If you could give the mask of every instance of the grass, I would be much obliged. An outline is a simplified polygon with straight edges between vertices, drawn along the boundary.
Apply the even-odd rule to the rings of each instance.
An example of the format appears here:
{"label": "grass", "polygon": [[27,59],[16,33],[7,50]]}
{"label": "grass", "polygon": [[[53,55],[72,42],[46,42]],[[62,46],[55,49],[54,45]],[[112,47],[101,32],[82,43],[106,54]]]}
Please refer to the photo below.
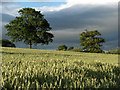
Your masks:
{"label": "grass", "polygon": [[12,57],[20,56],[19,59],[22,59],[20,58],[24,59],[30,57],[28,58],[36,59],[36,57],[39,58],[43,57],[44,58],[48,59],[46,60],[53,59],[63,58],[63,60],[66,59],[71,60],[75,60],[80,61],[78,60],[82,61],[80,60],[87,62],[85,63],[89,63],[99,61],[103,63],[107,63],[111,64],[118,65],[118,55],[110,54],[93,53],[88,53],[78,52],[62,51],[45,50],[31,49],[15,48],[8,48],[4,47],[6,48],[2,48],[3,58],[7,56],[7,55],[11,56],[9,57],[10,59],[12,55]]}
{"label": "grass", "polygon": [[118,66],[118,55],[112,54],[105,54],[76,52],[63,51],[43,50],[31,49],[13,48],[9,48],[3,47],[2,50],[2,88],[5,89],[10,89],[8,88],[15,89],[21,88],[23,89],[27,89],[54,88],[116,88],[120,87],[119,81],[120,77],[119,75],[120,69]]}

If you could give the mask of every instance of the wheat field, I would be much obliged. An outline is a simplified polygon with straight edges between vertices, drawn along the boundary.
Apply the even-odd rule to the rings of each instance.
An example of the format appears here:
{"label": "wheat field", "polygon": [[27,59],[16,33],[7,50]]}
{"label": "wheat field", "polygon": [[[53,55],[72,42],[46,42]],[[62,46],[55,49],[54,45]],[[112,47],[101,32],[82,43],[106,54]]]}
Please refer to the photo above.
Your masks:
{"label": "wheat field", "polygon": [[1,85],[3,89],[17,89],[30,90],[28,89],[38,90],[42,88],[119,88],[120,86],[119,80],[120,78],[120,69],[118,66],[118,55],[116,54],[105,54],[76,52],[64,51],[44,50],[31,49],[13,48],[2,47],[1,49],[2,55],[2,80]]}

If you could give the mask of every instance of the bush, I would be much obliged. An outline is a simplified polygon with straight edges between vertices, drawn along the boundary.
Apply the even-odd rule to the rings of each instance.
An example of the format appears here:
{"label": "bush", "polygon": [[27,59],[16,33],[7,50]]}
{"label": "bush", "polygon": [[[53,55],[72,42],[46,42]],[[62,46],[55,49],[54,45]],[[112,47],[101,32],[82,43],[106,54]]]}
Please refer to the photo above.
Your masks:
{"label": "bush", "polygon": [[82,49],[78,47],[74,47],[71,51],[78,52],[82,52]]}
{"label": "bush", "polygon": [[110,50],[106,53],[108,54],[120,54],[120,47],[119,49],[116,49]]}
{"label": "bush", "polygon": [[73,47],[69,47],[68,51],[69,50],[73,50],[75,48]]}
{"label": "bush", "polygon": [[6,39],[1,39],[0,42],[0,46],[5,47],[16,47],[15,44],[10,41]]}
{"label": "bush", "polygon": [[67,50],[67,46],[66,45],[62,45],[58,47],[58,50],[62,50],[66,51]]}

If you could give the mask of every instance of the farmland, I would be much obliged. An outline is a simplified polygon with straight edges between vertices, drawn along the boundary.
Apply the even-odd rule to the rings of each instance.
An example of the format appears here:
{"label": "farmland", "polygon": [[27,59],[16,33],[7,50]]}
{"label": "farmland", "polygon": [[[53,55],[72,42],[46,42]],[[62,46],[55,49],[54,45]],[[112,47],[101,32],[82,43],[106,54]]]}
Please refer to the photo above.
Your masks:
{"label": "farmland", "polygon": [[87,53],[79,52],[59,51],[45,50],[29,49],[11,48],[7,48],[3,47],[2,50],[2,88],[5,89],[25,89],[23,90],[46,88],[119,88],[120,86],[119,81],[120,77],[119,72],[120,72],[120,68],[118,66],[118,55],[112,54],[107,54]]}

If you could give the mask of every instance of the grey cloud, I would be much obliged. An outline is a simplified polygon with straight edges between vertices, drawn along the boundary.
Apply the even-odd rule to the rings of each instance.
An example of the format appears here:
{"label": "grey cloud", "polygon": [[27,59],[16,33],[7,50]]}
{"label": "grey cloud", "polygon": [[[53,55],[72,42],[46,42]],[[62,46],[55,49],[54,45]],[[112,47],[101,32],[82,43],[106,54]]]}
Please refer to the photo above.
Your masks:
{"label": "grey cloud", "polygon": [[103,49],[108,50],[117,49],[118,47],[118,40],[111,40],[113,41],[109,41],[103,44]]}
{"label": "grey cloud", "polygon": [[11,22],[9,21],[14,20],[15,17],[11,15],[3,13],[1,14],[2,16],[2,22]]}
{"label": "grey cloud", "polygon": [[8,31],[4,28],[4,25],[8,24],[12,19],[13,21],[15,17],[8,14],[1,13],[3,14],[1,14],[2,16],[2,29],[1,27],[2,31],[2,37],[5,38],[9,38],[4,34]]}
{"label": "grey cloud", "polygon": [[[53,29],[58,30],[56,29],[61,30],[62,30],[70,28],[70,29],[73,28],[73,29],[76,28],[86,27],[88,25],[99,25],[103,26],[104,24],[104,20],[107,18],[112,19],[110,18],[114,18],[114,16],[117,16],[116,11],[117,13],[117,8],[113,8],[109,6],[110,7],[105,6],[107,7],[103,6],[82,6],[79,5],[75,6],[61,10],[61,11],[48,12],[44,13],[51,24],[53,28]],[[108,22],[109,24],[111,23],[109,22]]]}

